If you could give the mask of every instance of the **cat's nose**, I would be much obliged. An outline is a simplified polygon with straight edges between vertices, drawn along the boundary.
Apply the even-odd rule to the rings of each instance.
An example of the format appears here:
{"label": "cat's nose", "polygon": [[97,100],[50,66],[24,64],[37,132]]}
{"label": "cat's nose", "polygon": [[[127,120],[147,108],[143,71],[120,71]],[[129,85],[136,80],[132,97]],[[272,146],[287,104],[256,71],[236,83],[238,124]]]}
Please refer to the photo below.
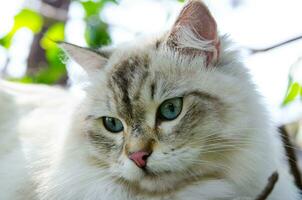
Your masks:
{"label": "cat's nose", "polygon": [[132,153],[129,155],[129,159],[131,159],[139,168],[143,168],[146,167],[147,163],[147,161],[148,157],[152,154],[151,153],[144,151],[140,151]]}

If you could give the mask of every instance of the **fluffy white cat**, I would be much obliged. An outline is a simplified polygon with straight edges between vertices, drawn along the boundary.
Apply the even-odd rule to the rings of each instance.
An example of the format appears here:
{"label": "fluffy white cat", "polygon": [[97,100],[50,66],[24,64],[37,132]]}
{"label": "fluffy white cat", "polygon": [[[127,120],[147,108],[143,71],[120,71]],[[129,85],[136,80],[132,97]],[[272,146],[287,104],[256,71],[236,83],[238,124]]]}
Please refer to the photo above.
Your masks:
{"label": "fluffy white cat", "polygon": [[66,53],[86,70],[90,84],[85,89],[86,95],[82,98],[62,89],[44,86],[20,85],[1,81],[0,87],[0,200],[7,200],[141,200],[145,199],[156,200],[168,199],[179,200],[254,200],[266,185],[268,177],[275,171],[279,173],[279,179],[268,198],[270,200],[297,200],[299,193],[289,172],[279,134],[270,121],[267,113],[245,67],[241,64],[235,51],[231,51],[229,43],[224,37],[218,36],[215,21],[204,4],[196,0],[192,0],[186,4],[170,31],[159,37],[134,41],[112,48],[104,48],[96,51],[65,43],[60,44]]}

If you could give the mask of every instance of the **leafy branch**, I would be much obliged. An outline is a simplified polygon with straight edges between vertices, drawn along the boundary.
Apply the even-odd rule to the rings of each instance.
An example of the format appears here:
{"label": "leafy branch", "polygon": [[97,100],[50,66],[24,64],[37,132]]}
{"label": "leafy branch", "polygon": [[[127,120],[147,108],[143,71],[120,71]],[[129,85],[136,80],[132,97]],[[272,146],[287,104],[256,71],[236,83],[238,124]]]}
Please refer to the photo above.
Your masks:
{"label": "leafy branch", "polygon": [[[298,96],[300,96],[302,101],[302,86],[300,83],[293,79],[292,75],[290,72],[288,79],[288,84],[286,93],[283,101],[281,106],[285,106],[297,99]],[[266,52],[283,46],[293,42],[295,42],[302,39],[302,35],[300,35],[295,37],[294,37],[265,48],[255,49],[251,48],[247,48],[247,49],[250,53],[250,55]],[[302,59],[301,57],[297,59],[297,60],[291,67],[291,72],[295,68],[301,63],[302,63]]]}
{"label": "leafy branch", "polygon": [[297,60],[290,68],[290,70],[288,78],[288,84],[287,88],[286,95],[282,103],[282,106],[285,106],[294,101],[300,96],[302,101],[302,86],[296,79],[295,81],[295,77],[293,77],[297,70],[297,68],[302,67],[302,57],[301,57],[297,59]]}

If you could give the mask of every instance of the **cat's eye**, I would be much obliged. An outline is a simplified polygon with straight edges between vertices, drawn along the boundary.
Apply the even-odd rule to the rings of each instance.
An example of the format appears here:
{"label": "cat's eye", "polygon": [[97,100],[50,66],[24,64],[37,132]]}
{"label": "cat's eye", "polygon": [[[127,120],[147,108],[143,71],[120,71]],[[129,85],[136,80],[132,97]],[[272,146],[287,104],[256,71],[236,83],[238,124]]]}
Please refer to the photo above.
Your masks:
{"label": "cat's eye", "polygon": [[109,131],[113,133],[117,133],[123,131],[124,128],[122,123],[119,119],[111,117],[102,117],[103,123],[105,128]]}
{"label": "cat's eye", "polygon": [[180,114],[182,110],[183,103],[183,99],[182,97],[179,97],[175,98],[169,99],[163,102],[160,106],[158,112],[159,117],[164,120],[173,120],[177,118]]}

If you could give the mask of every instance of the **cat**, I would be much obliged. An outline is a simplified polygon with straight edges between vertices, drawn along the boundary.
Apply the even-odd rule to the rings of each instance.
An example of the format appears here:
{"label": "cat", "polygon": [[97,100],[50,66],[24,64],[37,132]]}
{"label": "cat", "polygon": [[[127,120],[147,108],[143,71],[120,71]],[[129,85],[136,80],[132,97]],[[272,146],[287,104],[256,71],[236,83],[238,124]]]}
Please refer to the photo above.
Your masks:
{"label": "cat", "polygon": [[59,44],[69,57],[81,65],[86,72],[89,83],[86,87],[84,97],[59,88],[36,85],[21,85],[0,81],[0,200],[34,199],[43,200],[170,200],[254,200],[266,185],[268,177],[276,171],[280,177],[267,199],[272,200],[297,200],[299,192],[289,172],[279,134],[272,122],[252,81],[248,71],[240,61],[237,51],[232,48],[232,43],[224,36],[219,36],[216,23],[210,12],[203,2],[196,0],[190,0],[184,6],[171,29],[160,36],[149,38],[144,38],[114,47],[105,47],[98,50],[94,50],[63,42]]}

